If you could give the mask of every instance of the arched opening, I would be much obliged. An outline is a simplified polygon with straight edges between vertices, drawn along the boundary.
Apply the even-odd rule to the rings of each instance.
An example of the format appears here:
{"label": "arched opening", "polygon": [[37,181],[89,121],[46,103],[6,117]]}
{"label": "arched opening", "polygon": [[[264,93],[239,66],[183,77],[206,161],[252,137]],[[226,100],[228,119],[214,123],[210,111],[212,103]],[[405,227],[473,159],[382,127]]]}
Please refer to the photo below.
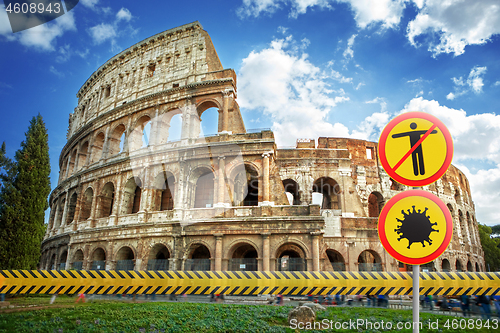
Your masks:
{"label": "arched opening", "polygon": [[470,259],[467,263],[467,271],[469,272],[473,272],[473,267],[471,262]]}
{"label": "arched opening", "polygon": [[247,186],[246,195],[243,201],[243,206],[257,206],[259,201],[259,186],[258,173],[253,167],[249,165],[245,165],[246,181]]}
{"label": "arched opening", "polygon": [[451,266],[450,263],[447,259],[443,259],[441,265],[442,271],[444,272],[448,272],[451,270]]}
{"label": "arched opening", "polygon": [[276,255],[277,264],[276,271],[306,271],[307,269],[305,254],[304,250],[299,246],[293,243],[285,243],[278,248]]}
{"label": "arched opening", "polygon": [[68,164],[68,158],[66,158],[62,164],[61,168],[60,169],[60,175],[59,179],[62,180],[66,177],[66,172]]}
{"label": "arched opening", "polygon": [[212,171],[204,168],[205,169],[199,170],[199,173],[202,173],[196,181],[195,192],[194,208],[205,208],[213,206],[214,194],[214,175]]}
{"label": "arched opening", "polygon": [[390,178],[390,189],[393,190],[400,191],[404,190],[404,185],[401,184],[395,181],[394,179]]}
{"label": "arched opening", "polygon": [[455,189],[455,192],[454,197],[455,201],[457,204],[461,204],[461,197],[459,189],[457,189],[459,188]]}
{"label": "arched opening", "polygon": [[181,141],[181,139],[183,122],[182,114],[180,113],[172,116],[169,123],[168,131],[168,135],[167,142]]}
{"label": "arched opening", "polygon": [[459,218],[460,227],[462,235],[462,240],[466,243],[468,243],[467,231],[466,227],[466,223],[465,218],[461,210],[458,210],[458,214]]}
{"label": "arched opening", "polygon": [[456,262],[456,270],[457,272],[461,272],[463,271],[462,262],[461,264],[460,260],[457,259]]}
{"label": "arched opening", "polygon": [[70,198],[67,215],[66,224],[71,224],[74,220],[76,210],[77,200],[77,195],[78,194],[74,193],[73,194]]}
{"label": "arched opening", "polygon": [[258,271],[258,260],[257,262],[258,255],[256,249],[252,245],[248,244],[239,244],[235,249],[232,255],[232,257],[229,261],[229,267],[228,267],[230,271]]}
{"label": "arched opening", "polygon": [[132,151],[145,147],[149,145],[151,129],[151,118],[146,115],[139,118],[134,129],[129,137],[129,150]]}
{"label": "arched opening", "polygon": [[84,258],[83,251],[81,250],[77,250],[73,256],[72,265],[72,269],[79,270],[81,270],[83,267],[83,262]]}
{"label": "arched opening", "polygon": [[331,178],[327,177],[321,177],[314,182],[313,187],[313,193],[322,193],[321,208],[324,209],[341,209],[340,200],[340,187],[336,181]]}
{"label": "arched opening", "polygon": [[66,268],[66,264],[68,252],[66,250],[62,252],[59,258],[58,267],[56,267],[60,270],[65,270]]}
{"label": "arched opening", "polygon": [[92,156],[91,163],[93,163],[97,162],[102,158],[105,136],[103,132],[100,132],[96,137],[93,144],[92,149]]}
{"label": "arched opening", "polygon": [[184,270],[189,271],[210,271],[210,259],[211,257],[209,249],[205,245],[197,244],[192,246],[192,248],[188,257],[185,261]]}
{"label": "arched opening", "polygon": [[79,152],[78,163],[78,170],[82,169],[85,165],[87,161],[88,153],[89,143],[87,140],[82,146]]}
{"label": "arched opening", "polygon": [[104,186],[101,192],[101,194],[99,198],[100,202],[99,209],[100,207],[99,216],[100,218],[104,217],[108,217],[112,214],[114,202],[115,200],[115,190],[113,182],[109,182],[104,185]]}
{"label": "arched opening", "polygon": [[200,116],[200,130],[199,137],[213,136],[218,133],[218,129],[219,111],[216,107],[210,107],[202,112]]}
{"label": "arched opening", "polygon": [[108,156],[112,156],[118,154],[122,152],[124,148],[125,134],[125,127],[122,123],[114,129],[108,139]]}
{"label": "arched opening", "polygon": [[283,182],[284,190],[287,196],[290,205],[300,205],[301,203],[298,183],[295,180],[291,179],[285,179],[287,180],[283,180]]}
{"label": "arched opening", "polygon": [[77,157],[77,150],[75,149],[72,153],[70,157],[69,163],[68,166],[68,176],[70,176],[73,174]]}
{"label": "arched opening", "polygon": [[166,246],[162,244],[156,244],[151,250],[148,259],[148,263],[147,270],[169,270],[169,262],[170,254]]}
{"label": "arched opening", "polygon": [[480,269],[478,264],[476,261],[475,266],[475,270],[476,272],[480,272]]}
{"label": "arched opening", "polygon": [[369,217],[379,217],[381,211],[384,204],[384,199],[382,195],[378,192],[373,192],[369,195],[368,200],[368,209]]}
{"label": "arched opening", "polygon": [[57,230],[61,225],[63,216],[64,208],[66,204],[66,200],[65,198],[61,198],[59,202],[56,213],[54,229]]}
{"label": "arched opening", "polygon": [[436,270],[434,261],[431,261],[431,262],[424,264],[420,265],[421,271],[424,272],[435,272]]}
{"label": "arched opening", "polygon": [[91,212],[93,200],[93,192],[92,188],[89,187],[84,193],[83,198],[81,204],[79,220],[82,221],[86,220],[91,217]]}
{"label": "arched opening", "polygon": [[137,177],[133,177],[128,180],[124,188],[123,193],[123,199],[121,215],[130,214],[134,214],[138,212],[140,208],[141,194],[141,189],[142,185],[141,180]]}
{"label": "arched opening", "polygon": [[56,254],[53,254],[51,257],[49,264],[49,269],[51,270],[55,270],[57,269],[56,264]]}
{"label": "arched opening", "polygon": [[134,270],[135,262],[135,258],[133,250],[129,247],[128,246],[124,246],[117,252],[116,259],[116,270]]}
{"label": "arched opening", "polygon": [[382,271],[382,266],[381,257],[375,251],[371,250],[366,250],[362,252],[361,252],[358,258],[358,270],[361,271]]}
{"label": "arched opening", "polygon": [[331,266],[331,270],[334,271],[345,271],[345,262],[343,256],[338,252],[334,250],[330,249],[329,248],[326,252],[328,258]]}
{"label": "arched opening", "polygon": [[106,259],[106,255],[104,250],[101,248],[96,248],[93,253],[91,258],[92,258],[91,270],[105,270]]}

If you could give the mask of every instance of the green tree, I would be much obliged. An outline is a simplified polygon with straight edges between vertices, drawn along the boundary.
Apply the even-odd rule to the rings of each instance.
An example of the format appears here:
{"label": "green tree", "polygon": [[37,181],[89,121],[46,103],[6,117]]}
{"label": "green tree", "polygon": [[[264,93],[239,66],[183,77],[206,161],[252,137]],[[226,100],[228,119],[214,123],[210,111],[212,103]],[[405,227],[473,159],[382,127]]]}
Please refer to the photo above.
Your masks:
{"label": "green tree", "polygon": [[500,239],[491,238],[492,228],[488,226],[479,224],[479,231],[481,244],[484,252],[485,262],[487,270],[494,271],[500,271],[500,248],[498,248],[499,242],[500,244]]}
{"label": "green tree", "polygon": [[1,176],[2,183],[0,190],[0,269],[35,269],[40,259],[40,246],[45,232],[44,213],[48,206],[47,198],[50,193],[50,166],[47,129],[40,114],[31,120],[26,136],[26,140],[21,143],[21,147],[16,153],[13,162],[5,156],[5,145],[2,146],[0,163],[6,173]]}
{"label": "green tree", "polygon": [[495,235],[500,236],[500,224],[496,225],[491,227],[492,231],[492,234]]}

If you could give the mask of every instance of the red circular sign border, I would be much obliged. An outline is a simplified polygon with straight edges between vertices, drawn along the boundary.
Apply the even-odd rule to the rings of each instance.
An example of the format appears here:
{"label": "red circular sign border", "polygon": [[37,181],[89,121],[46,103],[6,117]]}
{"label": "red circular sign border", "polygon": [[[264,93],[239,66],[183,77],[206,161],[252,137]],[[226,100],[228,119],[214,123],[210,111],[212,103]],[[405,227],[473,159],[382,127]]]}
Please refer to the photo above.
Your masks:
{"label": "red circular sign border", "polygon": [[[432,193],[421,190],[409,190],[398,194],[391,198],[384,206],[379,217],[378,226],[378,230],[379,238],[385,250],[395,259],[404,263],[414,265],[421,265],[432,261],[439,257],[447,248],[451,240],[453,232],[453,223],[451,215],[447,207],[442,200]],[[385,232],[385,223],[387,215],[391,208],[399,201],[410,196],[415,196],[424,197],[431,200],[439,206],[445,216],[447,229],[445,237],[439,248],[434,252],[426,257],[418,258],[412,258],[404,256],[397,252],[390,244],[387,239]]]}
{"label": "red circular sign border", "polygon": [[[451,135],[445,125],[437,118],[429,114],[422,112],[408,112],[396,117],[386,125],[381,134],[379,141],[379,155],[382,166],[389,176],[398,182],[404,185],[416,187],[425,186],[430,184],[436,181],[444,175],[451,164],[453,156],[453,143]],[[391,130],[399,123],[410,118],[419,118],[427,120],[438,126],[445,138],[447,148],[447,152],[445,160],[441,168],[433,175],[425,179],[417,180],[412,180],[404,178],[391,168],[387,160],[385,150],[387,138]]]}

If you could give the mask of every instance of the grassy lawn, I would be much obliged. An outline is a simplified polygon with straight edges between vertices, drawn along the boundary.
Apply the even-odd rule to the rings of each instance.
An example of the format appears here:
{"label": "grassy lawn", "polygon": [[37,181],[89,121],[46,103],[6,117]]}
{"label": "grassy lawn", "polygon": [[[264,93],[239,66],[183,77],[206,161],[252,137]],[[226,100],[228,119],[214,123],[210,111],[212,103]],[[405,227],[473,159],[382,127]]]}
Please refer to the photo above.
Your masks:
{"label": "grassy lawn", "polygon": [[[146,332],[296,332],[288,326],[287,319],[288,313],[291,308],[287,306],[233,305],[209,303],[136,303],[103,301],[81,304],[74,304],[74,298],[59,296],[53,306],[47,306],[49,297],[21,297],[17,299],[10,299],[11,304],[23,305],[44,304],[47,308],[41,309],[0,314],[0,332]],[[326,320],[335,324],[360,319],[379,325],[384,321],[385,327],[368,329],[364,326],[354,329],[342,329],[333,331],[352,332],[387,332],[392,331],[411,332],[411,329],[397,330],[396,323],[411,323],[412,311],[364,308],[331,307],[317,314],[317,321]],[[479,328],[476,321],[467,329],[451,328],[453,317],[425,313],[421,313],[422,328],[420,332],[498,332],[500,328],[495,329],[490,321],[490,329]],[[429,329],[429,322],[436,322],[440,323],[438,329]],[[391,322],[394,326],[389,330],[386,322]],[[444,327],[448,319],[449,329]]]}

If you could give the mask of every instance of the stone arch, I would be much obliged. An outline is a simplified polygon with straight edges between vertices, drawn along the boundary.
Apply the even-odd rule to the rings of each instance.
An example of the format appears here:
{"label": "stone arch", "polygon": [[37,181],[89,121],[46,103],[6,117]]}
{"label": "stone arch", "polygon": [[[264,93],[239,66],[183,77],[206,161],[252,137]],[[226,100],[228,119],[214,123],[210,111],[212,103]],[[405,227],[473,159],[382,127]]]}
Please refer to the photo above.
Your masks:
{"label": "stone arch", "polygon": [[447,272],[451,271],[451,267],[450,263],[448,259],[443,259],[441,263],[441,270],[445,272]]}
{"label": "stone arch", "polygon": [[68,177],[72,175],[76,170],[74,169],[76,169],[75,165],[77,161],[77,149],[74,149],[70,155],[68,166]]}
{"label": "stone arch", "polygon": [[281,245],[275,252],[277,271],[307,271],[306,253],[303,247],[293,241],[289,241]]}
{"label": "stone arch", "polygon": [[99,198],[99,208],[98,217],[100,218],[105,217],[109,217],[112,213],[115,202],[115,188],[114,183],[111,181],[105,184],[102,189]]}
{"label": "stone arch", "polygon": [[299,185],[295,180],[291,179],[286,179],[282,181],[285,193],[288,193],[292,196],[290,197],[287,195],[290,204],[293,205],[300,205],[301,203],[300,193],[299,189]]}
{"label": "stone arch", "polygon": [[467,270],[467,272],[472,272],[474,271],[473,268],[472,264],[470,260],[468,260],[466,268]]}
{"label": "stone arch", "polygon": [[463,271],[463,267],[461,261],[458,259],[457,258],[455,265],[455,267],[457,272],[461,272]]}
{"label": "stone arch", "polygon": [[196,109],[198,116],[202,117],[201,116],[207,109],[212,108],[217,108],[218,110],[222,110],[222,106],[221,105],[216,99],[212,98],[207,98],[196,104]]}
{"label": "stone arch", "polygon": [[91,258],[91,270],[105,270],[106,268],[106,253],[105,249],[99,246],[94,249],[90,258]]}
{"label": "stone arch", "polygon": [[368,196],[368,216],[371,217],[379,217],[380,213],[385,202],[383,197],[381,193],[374,191]]}
{"label": "stone arch", "polygon": [[341,201],[340,199],[341,189],[338,183],[333,179],[329,177],[321,177],[314,181],[312,189],[313,193],[322,193],[321,206],[322,209],[341,209]]}
{"label": "stone arch", "polygon": [[50,260],[48,268],[49,270],[53,270],[57,269],[56,262],[56,253],[54,253],[50,256]]}
{"label": "stone arch", "polygon": [[138,212],[140,208],[141,194],[142,183],[139,177],[132,177],[128,179],[123,190],[121,210],[122,215],[130,214],[134,214]]}
{"label": "stone arch", "polygon": [[71,263],[72,269],[80,270],[83,268],[84,254],[82,249],[77,249],[74,253],[72,258],[72,262]]}
{"label": "stone arch", "polygon": [[326,249],[326,254],[330,264],[330,266],[327,266],[328,270],[337,271],[345,271],[346,267],[345,265],[345,261],[343,257],[338,251],[331,249]]}
{"label": "stone arch", "polygon": [[392,190],[401,191],[405,189],[403,185],[399,183],[392,178],[390,178],[390,189]]}
{"label": "stone arch", "polygon": [[150,144],[151,124],[151,117],[146,114],[140,117],[136,122],[129,136],[129,151],[133,151],[141,148],[146,147]]}
{"label": "stone arch", "polygon": [[215,189],[215,175],[212,169],[207,167],[202,166],[197,168],[191,173],[190,180],[191,186],[193,186],[194,193],[193,198],[193,208],[200,208],[213,207],[215,195],[214,193]]}
{"label": "stone arch", "polygon": [[93,191],[92,187],[88,187],[84,193],[83,196],[80,209],[80,213],[79,220],[82,221],[86,220],[91,217],[91,212],[93,201]]}
{"label": "stone arch", "polygon": [[158,243],[151,247],[149,252],[148,259],[147,270],[168,270],[169,268],[170,251],[167,246],[161,243]]}
{"label": "stone arch", "polygon": [[228,252],[229,254],[228,270],[233,271],[258,271],[258,257],[259,259],[258,247],[251,243],[246,240],[242,240],[235,242],[230,248]]}
{"label": "stone arch", "polygon": [[110,135],[108,139],[108,155],[109,157],[120,153],[125,149],[124,145],[126,128],[124,124],[120,124],[115,127],[114,128]]}
{"label": "stone arch", "polygon": [[480,268],[478,263],[476,261],[475,266],[475,270],[476,272],[480,272]]}
{"label": "stone arch", "polygon": [[95,163],[99,161],[102,157],[104,147],[105,137],[105,133],[101,131],[95,136],[92,147],[91,158],[91,163]]}
{"label": "stone arch", "polygon": [[134,270],[136,256],[135,251],[132,246],[126,245],[124,245],[117,251],[115,256],[116,266],[116,270]]}
{"label": "stone arch", "polygon": [[158,138],[158,143],[163,144],[169,142],[177,141],[181,140],[182,136],[182,129],[184,125],[184,122],[182,110],[178,108],[175,108],[163,113],[159,116],[160,120]]}
{"label": "stone arch", "polygon": [[61,225],[63,221],[62,220],[64,211],[65,203],[66,205],[65,193],[61,195],[57,205],[57,208],[55,217],[54,230],[57,230]]}
{"label": "stone arch", "polygon": [[461,198],[460,191],[457,187],[455,190],[454,197],[455,201],[457,204],[461,204]]}
{"label": "stone arch", "polygon": [[175,188],[176,182],[175,177],[172,172],[168,171],[163,171],[157,175],[154,181],[154,191],[153,195],[154,201],[153,206],[153,210],[158,211],[173,210],[175,205]]}
{"label": "stone arch", "polygon": [[358,257],[358,270],[361,271],[382,271],[382,262],[381,257],[376,251],[369,249],[370,250],[366,250],[362,251]]}
{"label": "stone arch", "polygon": [[83,168],[86,165],[89,154],[89,142],[87,139],[81,146],[78,155],[78,166],[77,170],[79,170]]}
{"label": "stone arch", "polygon": [[64,249],[59,256],[58,265],[57,264],[57,269],[62,270],[66,269],[66,263],[68,255],[68,251],[65,249]]}
{"label": "stone arch", "polygon": [[67,225],[71,224],[74,220],[75,216],[77,203],[77,199],[78,197],[76,192],[74,192],[71,196],[68,204],[68,208],[66,221],[66,225]]}
{"label": "stone arch", "polygon": [[197,241],[198,242],[192,242],[187,251],[187,258],[184,264],[184,270],[195,271],[207,271],[211,269],[211,260],[212,256],[210,250],[208,246],[201,242]]}

